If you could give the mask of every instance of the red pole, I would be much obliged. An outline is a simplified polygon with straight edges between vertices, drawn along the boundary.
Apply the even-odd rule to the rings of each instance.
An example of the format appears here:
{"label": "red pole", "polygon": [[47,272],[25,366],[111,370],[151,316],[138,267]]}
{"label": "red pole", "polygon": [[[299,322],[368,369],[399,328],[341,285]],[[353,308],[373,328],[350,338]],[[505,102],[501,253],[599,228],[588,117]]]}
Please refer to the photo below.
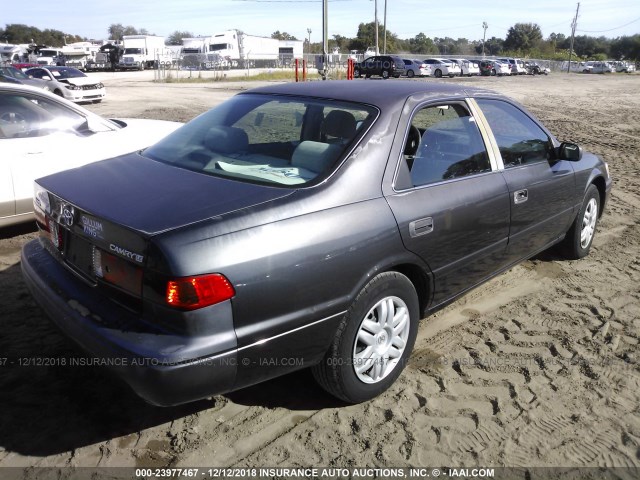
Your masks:
{"label": "red pole", "polygon": [[295,59],[295,81],[297,82],[299,81],[298,66],[299,62],[298,59]]}
{"label": "red pole", "polygon": [[307,60],[303,59],[303,81],[307,82],[307,76],[306,61]]}

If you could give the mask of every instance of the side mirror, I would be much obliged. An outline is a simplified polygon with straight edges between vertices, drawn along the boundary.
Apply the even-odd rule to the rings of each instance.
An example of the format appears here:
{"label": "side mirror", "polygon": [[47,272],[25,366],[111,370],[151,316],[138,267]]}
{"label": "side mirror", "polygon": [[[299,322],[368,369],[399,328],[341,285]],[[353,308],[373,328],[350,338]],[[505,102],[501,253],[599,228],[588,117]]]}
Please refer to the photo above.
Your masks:
{"label": "side mirror", "polygon": [[567,142],[563,142],[558,149],[558,159],[562,160],[573,161],[578,161],[582,159],[583,152],[582,147],[576,144]]}

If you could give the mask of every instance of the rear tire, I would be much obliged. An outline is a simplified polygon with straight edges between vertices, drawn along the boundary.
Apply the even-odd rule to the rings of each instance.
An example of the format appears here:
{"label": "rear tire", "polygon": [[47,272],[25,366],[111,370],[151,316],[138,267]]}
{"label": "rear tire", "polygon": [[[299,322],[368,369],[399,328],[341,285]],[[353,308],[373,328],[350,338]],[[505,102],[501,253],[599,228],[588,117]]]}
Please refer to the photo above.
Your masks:
{"label": "rear tire", "polygon": [[382,78],[384,79],[388,79],[390,76],[389,71],[385,70],[383,70],[381,74]]}
{"label": "rear tire", "polygon": [[569,259],[579,259],[588,255],[595,236],[595,232],[600,212],[600,197],[599,192],[596,186],[592,184],[588,188],[582,205],[576,217],[563,242],[562,247],[565,257]]}
{"label": "rear tire", "polygon": [[390,387],[401,373],[407,362],[415,341],[419,320],[419,307],[417,295],[413,285],[407,277],[397,272],[385,272],[374,277],[359,293],[338,327],[332,344],[321,362],[312,368],[313,375],[322,388],[331,394],[349,403],[358,403],[372,399]]}
{"label": "rear tire", "polygon": [[442,76],[442,71],[439,69],[437,69],[434,74],[436,78],[441,78]]}
{"label": "rear tire", "polygon": [[361,76],[361,72],[359,68],[355,68],[353,74],[354,72],[354,77],[356,78],[360,78]]}
{"label": "rear tire", "polygon": [[408,70],[407,73],[407,77],[409,78],[413,78],[415,76],[415,72],[412,70]]}

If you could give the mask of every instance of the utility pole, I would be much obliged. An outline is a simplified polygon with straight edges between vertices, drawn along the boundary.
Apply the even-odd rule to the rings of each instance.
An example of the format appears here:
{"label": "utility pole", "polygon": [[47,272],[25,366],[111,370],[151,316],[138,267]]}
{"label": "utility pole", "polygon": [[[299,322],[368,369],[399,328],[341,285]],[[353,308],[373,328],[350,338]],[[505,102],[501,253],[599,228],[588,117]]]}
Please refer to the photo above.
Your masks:
{"label": "utility pole", "polygon": [[[311,54],[311,47],[310,38],[312,31],[310,28],[307,28],[308,40],[308,51],[307,53],[308,55]],[[310,62],[310,59],[309,60]]]}
{"label": "utility pole", "polygon": [[486,21],[484,21],[482,25],[482,26],[484,30],[482,48],[482,55],[484,58],[485,54],[485,48],[486,32],[487,28],[488,30],[488,25]]}
{"label": "utility pole", "polygon": [[387,28],[386,29],[387,21],[387,0],[385,0],[384,3],[384,27],[383,48],[383,54],[386,54]]}
{"label": "utility pole", "polygon": [[376,55],[379,55],[379,34],[378,27],[377,0],[374,0],[374,4],[375,30],[375,49]]}
{"label": "utility pole", "polygon": [[576,13],[571,25],[572,29],[570,45],[569,62],[568,61],[567,73],[571,72],[570,71],[571,65],[571,61],[573,50],[575,33],[577,25],[578,14],[579,12],[580,4],[578,1],[577,6]]}
{"label": "utility pole", "polygon": [[328,0],[323,0],[323,53],[322,57],[323,61],[323,71],[322,76],[323,80],[326,80],[328,68]]}

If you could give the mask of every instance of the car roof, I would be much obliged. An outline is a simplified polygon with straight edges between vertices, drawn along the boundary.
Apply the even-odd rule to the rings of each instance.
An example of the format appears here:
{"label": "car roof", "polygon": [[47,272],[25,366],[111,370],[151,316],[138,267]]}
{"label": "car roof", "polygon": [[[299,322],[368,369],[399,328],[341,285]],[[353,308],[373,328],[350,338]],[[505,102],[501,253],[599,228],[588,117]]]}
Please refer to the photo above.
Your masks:
{"label": "car roof", "polygon": [[318,81],[270,85],[249,90],[240,94],[253,93],[287,95],[322,98],[374,105],[382,109],[392,108],[402,102],[408,97],[420,94],[443,98],[455,96],[472,96],[481,95],[502,96],[497,93],[489,90],[460,85],[437,82],[407,81],[386,81],[344,80],[335,80],[331,81]]}

